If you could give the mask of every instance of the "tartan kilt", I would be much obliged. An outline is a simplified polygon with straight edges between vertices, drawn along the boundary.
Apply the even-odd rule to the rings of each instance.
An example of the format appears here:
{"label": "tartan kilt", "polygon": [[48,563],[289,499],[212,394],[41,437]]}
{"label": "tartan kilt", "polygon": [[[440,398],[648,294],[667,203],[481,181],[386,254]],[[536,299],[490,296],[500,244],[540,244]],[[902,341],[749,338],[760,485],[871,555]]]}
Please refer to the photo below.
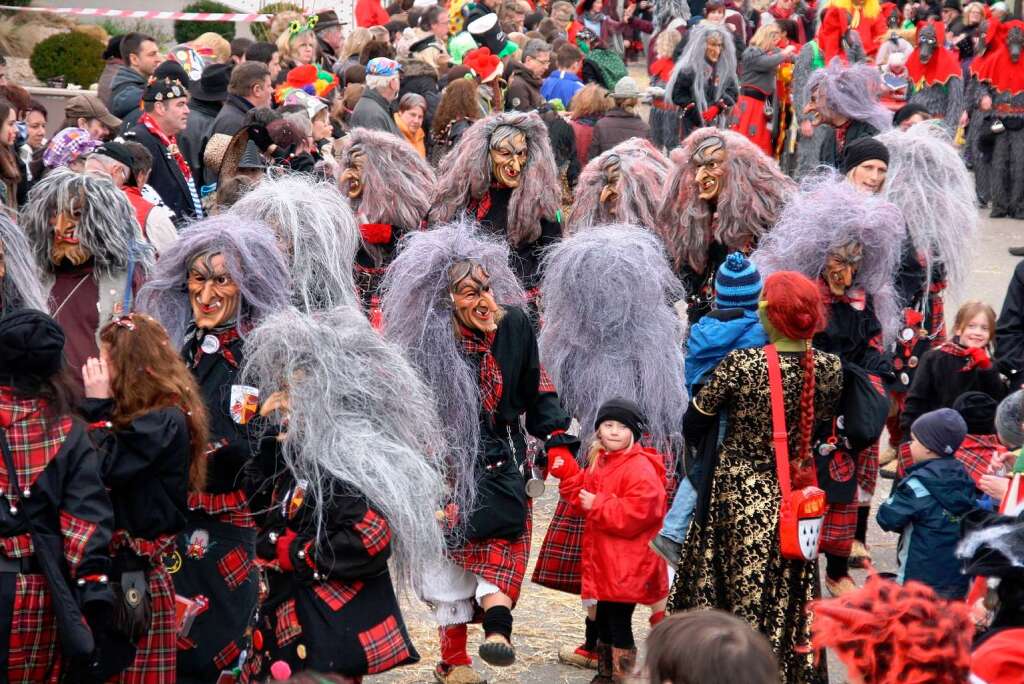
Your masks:
{"label": "tartan kilt", "polygon": [[513,605],[517,602],[522,586],[529,557],[532,529],[532,504],[528,503],[524,533],[514,541],[499,539],[487,539],[467,542],[451,550],[450,557],[455,564],[493,584],[512,599]]}
{"label": "tartan kilt", "polygon": [[122,684],[172,684],[177,681],[176,664],[176,641],[177,637],[175,607],[175,594],[170,575],[162,563],[157,563],[147,571],[147,582],[152,604],[152,615],[149,630],[136,645],[136,655],[132,665],[111,682]]}
{"label": "tartan kilt", "polygon": [[849,557],[852,550],[852,544],[855,536],[859,503],[829,503],[826,507],[826,511],[821,532],[820,551],[842,557]]}
{"label": "tartan kilt", "polygon": [[532,582],[551,589],[579,595],[582,589],[582,570],[581,561],[582,541],[585,519],[581,516],[573,515],[570,504],[559,498],[550,524],[543,540],[532,578]]}
{"label": "tartan kilt", "polygon": [[51,596],[44,574],[7,574],[0,576],[0,609],[6,610],[10,602],[11,614],[10,636],[7,651],[7,683],[12,684],[57,684],[61,674],[61,664],[59,643]]}
{"label": "tartan kilt", "polygon": [[879,473],[879,446],[877,442],[866,449],[862,450],[858,456],[855,476],[859,487],[862,491],[872,496],[875,490]]}

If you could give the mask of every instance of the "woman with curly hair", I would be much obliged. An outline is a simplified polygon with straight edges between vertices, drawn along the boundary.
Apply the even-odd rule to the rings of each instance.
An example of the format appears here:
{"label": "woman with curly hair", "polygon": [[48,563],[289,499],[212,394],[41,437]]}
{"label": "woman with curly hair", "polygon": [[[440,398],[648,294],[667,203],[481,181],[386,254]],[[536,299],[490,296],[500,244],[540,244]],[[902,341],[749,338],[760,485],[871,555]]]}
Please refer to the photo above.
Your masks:
{"label": "woman with curly hair", "polygon": [[581,165],[586,165],[588,158],[588,152],[593,135],[594,127],[599,119],[614,106],[614,101],[609,98],[607,90],[594,82],[585,86],[574,96],[569,110],[571,115],[570,120],[576,139],[576,146]]}
{"label": "woman with curly hair", "polygon": [[436,166],[444,155],[456,145],[465,131],[482,116],[477,100],[477,86],[474,80],[463,78],[452,82],[442,92],[442,96],[433,120],[431,135],[434,143],[431,149],[431,163]]}
{"label": "woman with curly hair", "polygon": [[768,376],[768,351],[776,351],[780,366],[785,423],[788,428],[791,475],[794,491],[815,481],[810,445],[815,425],[834,419],[843,382],[840,358],[811,348],[811,338],[825,327],[825,312],[817,284],[799,273],[780,270],[765,279],[758,312],[772,345],[731,351],[719,364],[690,403],[682,424],[686,443],[697,443],[711,430],[718,430],[718,413],[725,412],[730,416],[710,486],[705,515],[692,521],[668,604],[670,612],[714,608],[734,613],[767,637],[777,655],[784,682],[824,682],[828,678],[816,665],[810,646],[810,620],[804,606],[814,598],[818,585],[817,564],[785,558],[781,553],[778,529],[781,494],[772,439],[773,424]]}
{"label": "woman with curly hair", "polygon": [[90,357],[82,368],[86,399],[81,407],[100,457],[102,475],[114,508],[113,577],[127,594],[133,588],[145,597],[138,611],[128,613],[129,637],[136,643],[135,659],[116,682],[175,682],[177,625],[174,587],[163,559],[173,551],[174,535],[185,527],[189,493],[202,491],[206,478],[207,413],[194,377],[158,322],[145,314],[129,314],[106,325],[100,332],[100,358]]}

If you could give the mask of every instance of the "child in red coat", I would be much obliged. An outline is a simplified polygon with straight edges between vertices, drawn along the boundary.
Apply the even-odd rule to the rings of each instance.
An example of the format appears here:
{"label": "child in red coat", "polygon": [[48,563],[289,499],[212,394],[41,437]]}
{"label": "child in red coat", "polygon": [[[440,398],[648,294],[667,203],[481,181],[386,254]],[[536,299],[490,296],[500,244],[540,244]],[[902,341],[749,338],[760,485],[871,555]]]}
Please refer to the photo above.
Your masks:
{"label": "child in red coat", "polygon": [[574,460],[554,457],[550,473],[560,479],[560,494],[585,520],[582,544],[582,599],[597,600],[596,619],[598,630],[598,673],[592,682],[625,682],[632,672],[636,651],[631,622],[636,603],[651,604],[666,597],[668,589],[667,566],[647,545],[658,534],[666,509],[665,471],[663,456],[639,444],[644,418],[638,405],[625,399],[617,398],[602,404],[595,421],[596,439],[591,448],[586,469],[581,469]]}

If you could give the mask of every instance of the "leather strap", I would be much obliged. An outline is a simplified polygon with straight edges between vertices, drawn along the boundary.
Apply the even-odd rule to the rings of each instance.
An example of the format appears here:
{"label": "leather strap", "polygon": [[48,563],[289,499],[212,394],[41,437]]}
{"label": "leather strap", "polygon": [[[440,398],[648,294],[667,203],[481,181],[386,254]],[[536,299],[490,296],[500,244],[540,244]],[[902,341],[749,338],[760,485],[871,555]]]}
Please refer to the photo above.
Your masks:
{"label": "leather strap", "polygon": [[791,493],[790,466],[787,429],[785,424],[784,397],[780,362],[777,348],[773,343],[764,347],[767,362],[772,418],[772,438],[779,486],[783,499]]}

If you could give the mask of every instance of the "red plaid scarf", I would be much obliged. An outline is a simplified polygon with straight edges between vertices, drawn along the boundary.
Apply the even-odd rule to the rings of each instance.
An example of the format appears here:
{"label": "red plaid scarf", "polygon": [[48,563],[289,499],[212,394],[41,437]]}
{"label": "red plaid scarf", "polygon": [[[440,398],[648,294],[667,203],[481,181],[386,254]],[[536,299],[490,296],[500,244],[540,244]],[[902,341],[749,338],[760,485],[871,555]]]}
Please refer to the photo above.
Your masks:
{"label": "red plaid scarf", "polygon": [[[9,388],[0,387],[0,428],[4,429],[11,450],[17,473],[18,484],[23,490],[29,488],[58,453],[72,426],[71,417],[65,416],[55,419],[44,415],[45,402],[35,399],[16,399]],[[10,493],[12,486],[6,466],[0,462],[0,489]]]}
{"label": "red plaid scarf", "polygon": [[201,359],[206,352],[202,348],[202,340],[208,335],[213,335],[218,339],[219,343],[218,349],[214,353],[218,353],[222,355],[227,363],[234,368],[238,367],[237,361],[228,346],[230,343],[239,338],[239,333],[236,326],[232,326],[224,331],[216,333],[211,332],[204,334],[196,348],[192,364],[193,368],[198,367]]}
{"label": "red plaid scarf", "polygon": [[966,358],[967,361],[960,372],[968,372],[977,368],[983,370],[987,370],[992,368],[992,361],[987,351],[983,348],[966,348],[954,342],[945,342],[939,347],[940,351],[951,355],[955,357]]}
{"label": "red plaid scarf", "polygon": [[484,409],[491,415],[495,412],[502,396],[503,380],[501,370],[491,350],[495,335],[494,331],[482,335],[459,324],[460,340],[465,354],[480,354],[479,366],[481,398]]}
{"label": "red plaid scarf", "polygon": [[863,288],[857,287],[852,287],[848,288],[844,295],[836,296],[829,287],[823,276],[818,282],[819,288],[823,303],[827,306],[833,303],[848,303],[854,310],[863,311],[866,306],[866,293]]}
{"label": "red plaid scarf", "polygon": [[143,113],[138,122],[145,126],[150,133],[155,136],[168,151],[168,153],[176,162],[186,181],[191,181],[192,177],[192,173],[185,158],[181,153],[176,141],[176,137],[168,137],[161,129],[157,123],[149,113]]}

